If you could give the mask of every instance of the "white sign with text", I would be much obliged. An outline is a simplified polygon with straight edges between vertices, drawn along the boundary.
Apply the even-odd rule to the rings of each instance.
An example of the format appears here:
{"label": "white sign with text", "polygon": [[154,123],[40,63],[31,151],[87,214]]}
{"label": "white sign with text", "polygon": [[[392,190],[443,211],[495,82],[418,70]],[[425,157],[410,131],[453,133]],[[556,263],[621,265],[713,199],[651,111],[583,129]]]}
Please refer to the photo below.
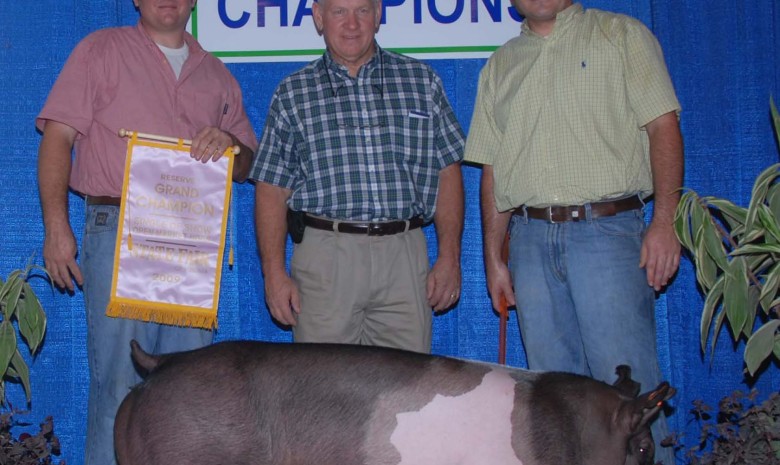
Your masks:
{"label": "white sign with text", "polygon": [[[382,0],[383,17],[377,40],[381,47],[420,58],[481,58],[489,56],[494,50],[519,33],[521,19],[508,0]],[[303,61],[308,61],[321,55],[324,49],[324,42],[314,28],[311,9],[314,0],[201,0],[197,5],[191,20],[190,30],[204,48],[226,62]]]}

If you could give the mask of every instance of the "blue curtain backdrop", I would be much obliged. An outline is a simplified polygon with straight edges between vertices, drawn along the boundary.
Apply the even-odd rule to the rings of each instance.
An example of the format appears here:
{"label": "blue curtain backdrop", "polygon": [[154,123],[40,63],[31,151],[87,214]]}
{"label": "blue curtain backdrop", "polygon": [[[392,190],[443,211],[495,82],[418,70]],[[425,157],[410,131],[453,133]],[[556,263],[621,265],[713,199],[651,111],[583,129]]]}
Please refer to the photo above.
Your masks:
{"label": "blue curtain backdrop", "polygon": [[[588,0],[584,5],[626,13],[638,18],[653,30],[660,41],[683,108],[681,119],[686,148],[685,185],[704,194],[725,196],[744,206],[748,202],[754,177],[766,166],[779,160],[768,109],[770,95],[780,95],[780,4],[775,0]],[[40,139],[33,122],[63,64],[76,42],[97,28],[134,24],[138,17],[131,0],[0,0],[0,155],[4,169],[0,170],[0,273],[4,277],[11,270],[25,265],[31,255],[41,265],[43,230],[36,183],[37,149]],[[693,399],[703,399],[712,405],[735,388],[759,387],[764,396],[780,387],[778,364],[771,364],[754,385],[745,384],[741,354],[744,344],[733,345],[724,329],[712,359],[701,355],[699,347],[699,318],[702,305],[690,261],[684,258],[676,280],[657,300],[659,354],[664,375],[677,389],[670,428],[689,433],[689,442],[696,442],[688,413]],[[88,382],[85,342],[86,329],[82,292],[71,295],[50,291],[41,279],[34,282],[50,320],[44,347],[32,366],[33,401],[31,414],[22,419],[35,423],[52,414],[68,464],[82,464]],[[466,227],[463,239],[463,292],[458,308],[434,319],[434,353],[488,361],[496,361],[498,324],[487,295],[482,263],[478,197],[479,168],[466,166],[464,170],[467,200]],[[252,185],[236,185],[234,235],[237,260],[234,267],[223,271],[218,340],[238,338],[288,342],[291,334],[273,324],[264,305],[263,284],[254,236]],[[281,78],[300,67],[302,63],[229,64],[243,89],[246,108],[257,132],[261,132],[271,94]],[[444,81],[448,95],[465,130],[469,127],[478,74],[485,60],[430,60]],[[513,314],[510,320],[508,363],[523,367],[525,359]],[[71,195],[71,219],[79,240],[83,214],[82,201]],[[25,407],[20,388],[11,385],[11,399],[15,407]],[[435,257],[435,231],[428,229],[431,257]],[[202,8],[214,0],[201,0]]]}

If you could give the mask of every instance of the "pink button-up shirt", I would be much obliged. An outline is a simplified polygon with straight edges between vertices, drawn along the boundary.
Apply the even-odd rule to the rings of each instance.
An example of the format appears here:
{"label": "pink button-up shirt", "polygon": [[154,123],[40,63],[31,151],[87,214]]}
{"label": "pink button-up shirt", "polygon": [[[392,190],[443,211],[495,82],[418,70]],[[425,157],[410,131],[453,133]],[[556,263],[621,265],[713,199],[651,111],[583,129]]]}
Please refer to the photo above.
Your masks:
{"label": "pink button-up shirt", "polygon": [[189,52],[178,81],[165,56],[147,34],[140,22],[136,26],[105,29],[94,32],[81,41],[71,54],[52,89],[45,105],[36,121],[37,127],[42,130],[45,120],[59,121],[78,130],[75,146],[76,155],[70,179],[70,187],[81,194],[119,196],[122,188],[127,146],[127,140],[118,136],[119,128],[191,140],[203,127],[214,126],[232,134],[254,151],[257,146],[255,134],[243,108],[241,91],[235,79],[221,62],[203,49],[191,35],[184,33]]}

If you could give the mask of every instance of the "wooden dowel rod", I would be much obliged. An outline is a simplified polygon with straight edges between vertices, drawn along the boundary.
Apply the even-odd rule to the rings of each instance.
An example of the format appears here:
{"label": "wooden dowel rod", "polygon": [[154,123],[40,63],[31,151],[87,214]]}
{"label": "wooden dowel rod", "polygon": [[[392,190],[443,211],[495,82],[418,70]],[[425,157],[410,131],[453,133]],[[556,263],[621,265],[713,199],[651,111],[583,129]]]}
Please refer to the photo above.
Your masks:
{"label": "wooden dowel rod", "polygon": [[[191,147],[192,141],[188,139],[180,139],[172,137],[151,134],[131,131],[130,131],[123,128],[118,131],[119,137],[132,137],[134,133],[138,138],[155,141],[186,145]],[[240,152],[240,147],[234,144],[231,148],[234,155],[238,155]]]}

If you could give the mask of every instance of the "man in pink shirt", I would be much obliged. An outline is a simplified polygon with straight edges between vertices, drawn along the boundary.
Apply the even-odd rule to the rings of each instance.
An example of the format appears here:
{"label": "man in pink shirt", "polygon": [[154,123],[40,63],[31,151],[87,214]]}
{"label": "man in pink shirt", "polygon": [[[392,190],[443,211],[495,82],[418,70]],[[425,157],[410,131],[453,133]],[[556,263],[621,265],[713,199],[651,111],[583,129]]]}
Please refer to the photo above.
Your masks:
{"label": "man in pink shirt", "polygon": [[[92,33],[77,45],[63,68],[36,122],[43,135],[39,149],[39,189],[45,229],[44,260],[54,282],[61,289],[74,290],[74,282],[83,287],[88,323],[87,341],[90,372],[90,388],[85,465],[105,465],[114,463],[113,422],[116,409],[130,387],[139,381],[129,356],[129,340],[135,338],[148,350],[162,352],[192,349],[212,342],[212,332],[106,317],[105,313],[110,293],[120,196],[124,174],[126,142],[117,135],[120,127],[142,132],[193,139],[191,157],[205,163],[219,158],[227,146],[238,145],[241,150],[235,161],[233,179],[240,182],[246,179],[257,144],[253,129],[246,116],[239,85],[222,63],[203,49],[184,29],[197,0],[134,0],[141,17],[136,26],[105,29]],[[68,187],[86,199],[86,216],[81,255],[81,267],[75,262],[78,249],[68,216]]]}

